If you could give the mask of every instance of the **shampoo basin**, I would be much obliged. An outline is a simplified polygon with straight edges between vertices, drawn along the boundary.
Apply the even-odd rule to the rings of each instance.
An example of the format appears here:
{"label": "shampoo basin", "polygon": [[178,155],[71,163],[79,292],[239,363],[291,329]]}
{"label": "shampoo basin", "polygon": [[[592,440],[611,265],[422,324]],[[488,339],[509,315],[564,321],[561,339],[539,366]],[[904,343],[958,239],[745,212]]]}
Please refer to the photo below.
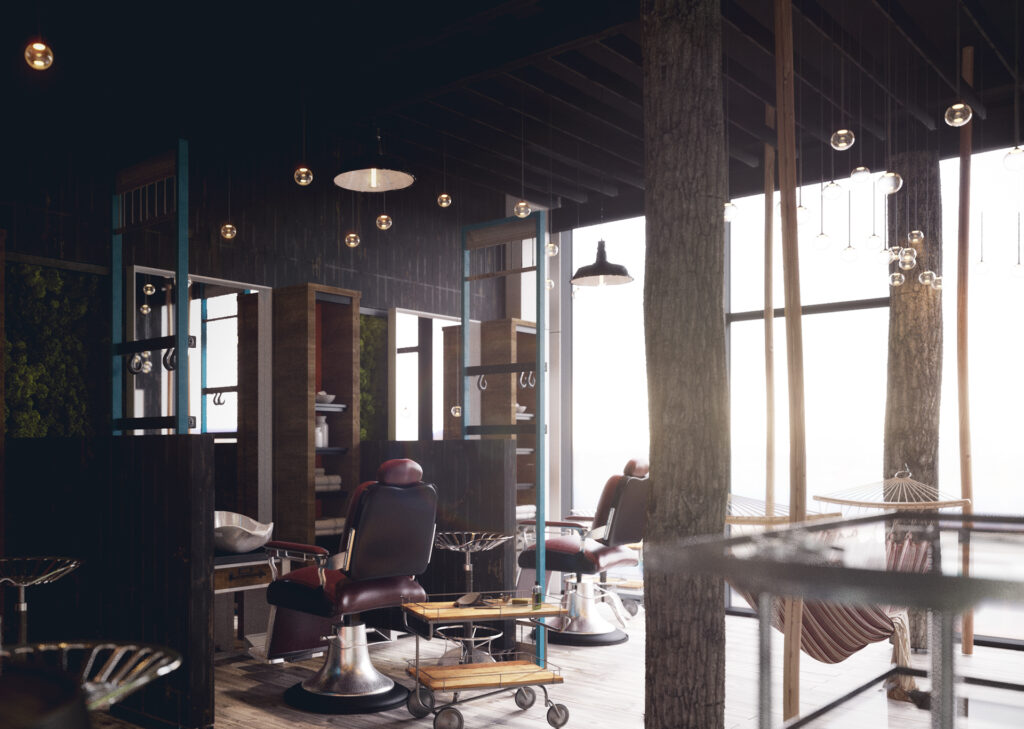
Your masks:
{"label": "shampoo basin", "polygon": [[227,511],[215,511],[214,520],[214,538],[216,550],[235,553],[245,553],[258,549],[267,543],[271,536],[273,528],[273,522],[264,524],[244,515]]}

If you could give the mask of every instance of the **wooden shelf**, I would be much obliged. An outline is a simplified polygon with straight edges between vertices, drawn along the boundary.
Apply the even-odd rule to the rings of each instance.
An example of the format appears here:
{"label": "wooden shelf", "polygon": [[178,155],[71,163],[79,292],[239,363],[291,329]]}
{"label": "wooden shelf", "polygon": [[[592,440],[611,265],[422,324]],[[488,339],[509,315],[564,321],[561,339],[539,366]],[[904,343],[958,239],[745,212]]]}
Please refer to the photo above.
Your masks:
{"label": "wooden shelf", "polygon": [[529,661],[522,660],[488,663],[475,663],[445,666],[420,666],[418,671],[412,664],[407,670],[410,675],[418,679],[419,683],[435,691],[451,692],[456,690],[499,688],[533,685],[543,685],[563,683],[563,677],[548,668],[541,667]]}
{"label": "wooden shelf", "polygon": [[[273,334],[274,368],[274,507],[275,539],[313,544],[317,536],[314,525],[319,497],[333,496],[320,502],[323,518],[343,517],[346,513],[348,492],[344,485],[359,483],[359,292],[314,284],[304,284],[274,290]],[[316,491],[315,485],[316,470],[322,458],[327,465],[326,470],[341,477],[342,487],[332,491]],[[316,414],[329,416],[329,447],[316,448],[314,436]],[[320,390],[335,394],[339,402],[315,403],[315,397]]]}

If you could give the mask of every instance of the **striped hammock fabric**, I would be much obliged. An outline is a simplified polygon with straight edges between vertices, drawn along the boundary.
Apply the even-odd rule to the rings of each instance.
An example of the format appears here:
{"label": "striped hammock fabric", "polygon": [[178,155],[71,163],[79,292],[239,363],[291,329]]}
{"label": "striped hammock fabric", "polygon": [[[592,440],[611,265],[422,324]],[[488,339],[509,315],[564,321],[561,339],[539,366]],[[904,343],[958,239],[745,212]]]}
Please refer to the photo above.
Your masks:
{"label": "striped hammock fabric", "polygon": [[[878,605],[851,605],[827,602],[804,601],[801,635],[801,650],[816,660],[830,664],[842,661],[871,643],[894,637],[894,662],[905,666],[910,654],[909,639],[903,608]],[[931,551],[928,543],[915,540],[911,534],[901,538],[889,533],[886,546],[887,568],[894,571],[923,572],[929,568]],[[784,628],[783,599],[777,597],[773,602],[772,625],[781,632]],[[737,590],[752,606],[756,608],[756,599],[749,593]]]}

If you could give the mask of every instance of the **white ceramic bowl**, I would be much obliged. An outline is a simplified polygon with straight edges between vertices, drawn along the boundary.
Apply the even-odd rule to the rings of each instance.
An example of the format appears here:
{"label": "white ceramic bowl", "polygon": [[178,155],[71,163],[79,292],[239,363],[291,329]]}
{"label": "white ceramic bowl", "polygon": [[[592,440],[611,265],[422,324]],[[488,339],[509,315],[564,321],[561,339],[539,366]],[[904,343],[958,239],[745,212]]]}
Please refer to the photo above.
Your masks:
{"label": "white ceramic bowl", "polygon": [[315,398],[317,403],[327,404],[331,403],[335,400],[336,396],[335,394],[329,394],[323,391],[317,392]]}
{"label": "white ceramic bowl", "polygon": [[273,528],[273,522],[264,524],[244,515],[227,511],[215,511],[214,518],[214,537],[216,549],[223,551],[235,553],[244,553],[252,551],[261,547],[269,541]]}
{"label": "white ceramic bowl", "polygon": [[526,411],[527,407],[528,406],[516,404],[516,409],[517,413],[523,413]]}

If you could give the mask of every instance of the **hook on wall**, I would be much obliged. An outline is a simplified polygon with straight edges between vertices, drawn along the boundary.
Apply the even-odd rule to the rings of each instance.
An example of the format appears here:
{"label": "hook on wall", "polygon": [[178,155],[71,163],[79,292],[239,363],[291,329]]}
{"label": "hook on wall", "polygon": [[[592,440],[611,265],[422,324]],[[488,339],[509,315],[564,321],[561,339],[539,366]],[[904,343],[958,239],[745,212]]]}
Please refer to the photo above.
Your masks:
{"label": "hook on wall", "polygon": [[487,383],[485,375],[479,375],[477,382],[478,389],[482,391],[487,389],[488,384]]}

